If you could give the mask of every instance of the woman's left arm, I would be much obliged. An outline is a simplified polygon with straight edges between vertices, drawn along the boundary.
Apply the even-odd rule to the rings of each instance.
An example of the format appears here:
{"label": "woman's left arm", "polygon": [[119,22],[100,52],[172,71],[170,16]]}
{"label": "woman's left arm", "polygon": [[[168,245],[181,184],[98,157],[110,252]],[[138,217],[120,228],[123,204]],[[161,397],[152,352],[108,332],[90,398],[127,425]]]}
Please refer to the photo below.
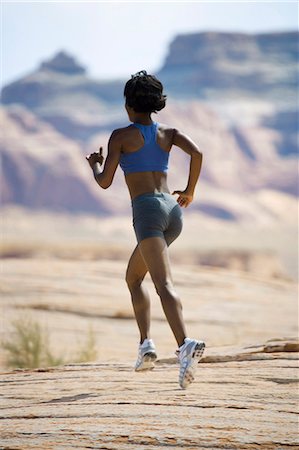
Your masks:
{"label": "woman's left arm", "polygon": [[109,140],[108,145],[108,153],[105,162],[103,170],[101,170],[101,165],[103,164],[104,158],[102,154],[102,146],[99,151],[100,152],[93,153],[87,156],[86,158],[90,165],[93,171],[94,177],[99,186],[106,190],[112,183],[120,159],[122,146],[120,136],[119,130],[115,130],[112,134]]}

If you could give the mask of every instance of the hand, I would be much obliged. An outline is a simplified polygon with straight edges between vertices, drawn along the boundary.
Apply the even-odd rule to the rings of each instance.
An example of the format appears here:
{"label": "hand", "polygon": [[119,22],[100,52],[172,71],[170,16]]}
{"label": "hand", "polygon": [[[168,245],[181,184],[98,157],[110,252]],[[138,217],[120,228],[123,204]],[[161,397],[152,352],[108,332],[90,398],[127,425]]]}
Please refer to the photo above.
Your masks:
{"label": "hand", "polygon": [[172,193],[172,195],[176,194],[180,195],[179,196],[177,200],[178,204],[182,207],[188,207],[189,205],[193,200],[193,195],[190,194],[185,191],[181,191],[177,190]]}
{"label": "hand", "polygon": [[86,160],[87,160],[92,169],[95,163],[99,163],[101,165],[103,164],[104,158],[102,154],[104,148],[100,147],[99,152],[95,152],[90,154],[91,155],[86,156]]}

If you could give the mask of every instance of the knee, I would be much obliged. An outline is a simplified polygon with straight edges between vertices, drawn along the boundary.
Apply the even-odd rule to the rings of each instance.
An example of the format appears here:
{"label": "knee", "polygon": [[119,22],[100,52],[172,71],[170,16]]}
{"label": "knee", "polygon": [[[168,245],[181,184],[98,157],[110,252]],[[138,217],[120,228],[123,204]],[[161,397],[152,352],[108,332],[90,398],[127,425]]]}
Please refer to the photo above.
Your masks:
{"label": "knee", "polygon": [[126,277],[126,282],[128,287],[130,291],[137,289],[135,288],[140,288],[141,285],[144,279],[144,276],[140,276],[136,274],[133,273],[133,274],[128,271],[127,270]]}
{"label": "knee", "polygon": [[160,298],[162,299],[169,296],[170,294],[171,296],[174,294],[174,290],[172,282],[167,280],[158,280],[154,282],[156,291]]}

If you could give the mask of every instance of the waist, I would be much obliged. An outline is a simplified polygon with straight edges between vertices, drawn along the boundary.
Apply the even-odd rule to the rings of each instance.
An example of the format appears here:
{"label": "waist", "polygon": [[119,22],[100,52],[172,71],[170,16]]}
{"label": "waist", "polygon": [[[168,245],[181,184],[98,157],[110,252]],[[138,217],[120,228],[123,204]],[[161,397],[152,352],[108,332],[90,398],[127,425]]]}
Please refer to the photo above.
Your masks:
{"label": "waist", "polygon": [[157,172],[145,172],[141,173],[135,173],[129,174],[125,176],[126,183],[129,190],[130,195],[131,199],[143,194],[148,193],[169,193],[170,191],[167,182],[167,176],[165,173]]}
{"label": "waist", "polygon": [[143,200],[151,198],[166,199],[173,198],[173,196],[168,192],[145,192],[147,193],[140,194],[131,199],[132,206],[142,202]]}

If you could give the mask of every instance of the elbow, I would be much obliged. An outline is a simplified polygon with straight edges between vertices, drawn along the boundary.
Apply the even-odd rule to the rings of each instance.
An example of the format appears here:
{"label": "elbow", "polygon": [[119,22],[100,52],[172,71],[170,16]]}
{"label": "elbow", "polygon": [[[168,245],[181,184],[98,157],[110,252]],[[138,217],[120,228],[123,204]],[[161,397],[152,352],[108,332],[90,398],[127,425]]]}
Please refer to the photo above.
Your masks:
{"label": "elbow", "polygon": [[102,183],[101,185],[100,183],[100,187],[105,190],[109,188],[111,186],[111,182],[110,184],[106,184]]}
{"label": "elbow", "polygon": [[197,149],[198,150],[195,150],[192,154],[192,156],[193,158],[201,161],[203,157],[203,155],[201,151]]}
{"label": "elbow", "polygon": [[109,188],[111,185],[111,181],[109,181],[102,179],[97,179],[97,181],[100,187],[105,190]]}
{"label": "elbow", "polygon": [[102,174],[97,174],[99,175],[95,175],[95,178],[97,183],[102,189],[106,189],[110,187],[111,183],[111,181],[109,181],[105,180],[102,176]]}

